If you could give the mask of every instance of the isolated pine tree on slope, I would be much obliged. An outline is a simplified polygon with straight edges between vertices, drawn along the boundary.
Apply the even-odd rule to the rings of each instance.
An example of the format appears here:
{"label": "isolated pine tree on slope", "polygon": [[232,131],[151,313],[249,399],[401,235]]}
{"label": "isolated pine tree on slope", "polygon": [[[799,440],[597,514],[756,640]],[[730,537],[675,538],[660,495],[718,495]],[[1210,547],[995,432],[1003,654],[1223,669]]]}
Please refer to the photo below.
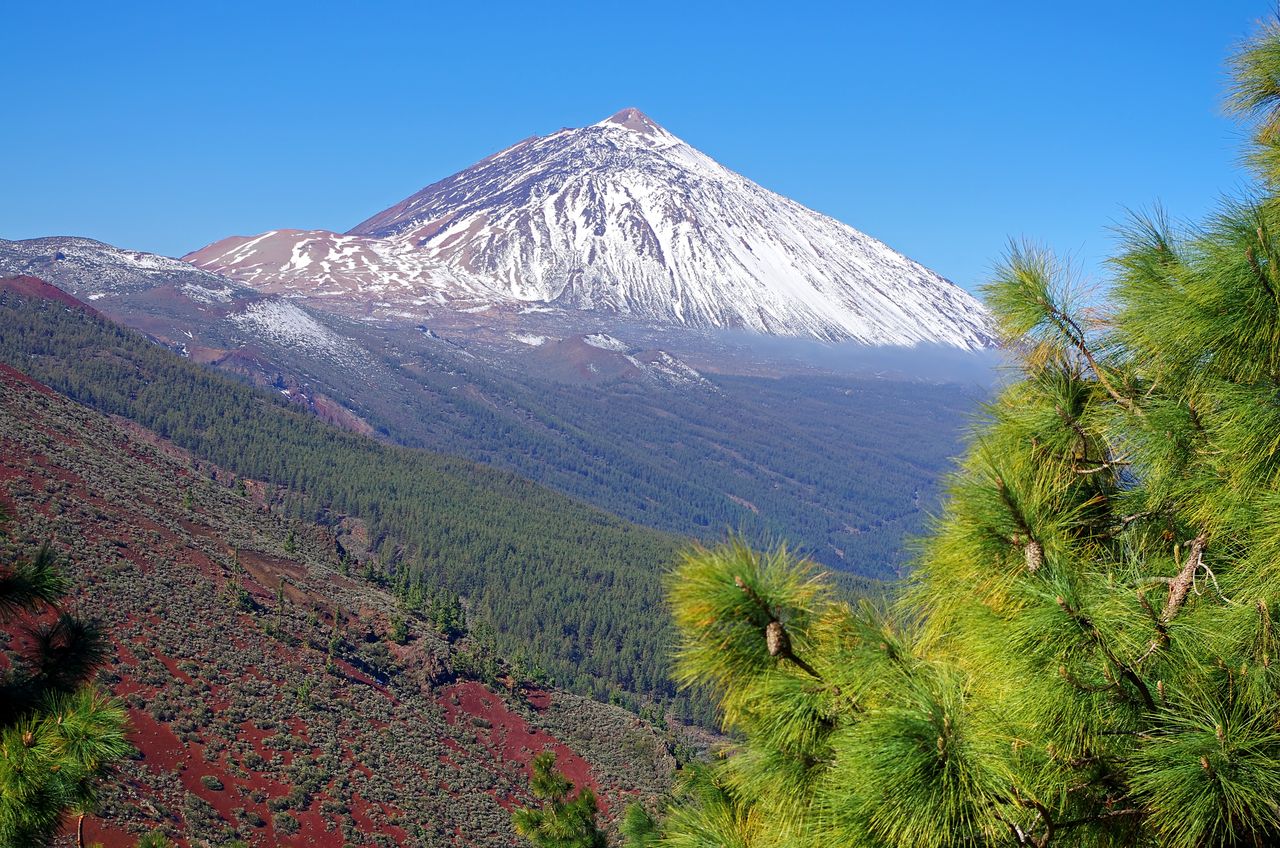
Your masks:
{"label": "isolated pine tree on slope", "polygon": [[[108,644],[97,625],[58,608],[69,586],[57,572],[53,550],[47,543],[31,557],[0,565],[0,625],[9,628],[24,623],[31,645],[15,665],[0,675],[0,846],[38,846],[48,843],[61,828],[66,814],[91,811],[98,783],[113,763],[131,750],[125,739],[125,714],[121,707],[87,682],[104,656]],[[0,529],[7,517],[0,510]]]}
{"label": "isolated pine tree on slope", "polygon": [[556,768],[556,754],[552,751],[544,751],[534,757],[531,763],[530,791],[541,802],[540,806],[514,809],[512,816],[515,831],[536,848],[606,848],[607,842],[605,834],[597,825],[597,801],[594,793],[589,787],[581,786],[575,796],[573,783]]}
{"label": "isolated pine tree on slope", "polygon": [[1235,56],[1232,108],[1257,121],[1252,160],[1260,178],[1258,198],[1228,203],[1203,227],[1179,232],[1160,215],[1135,219],[1122,233],[1109,312],[1084,309],[1062,264],[1034,246],[1014,246],[985,294],[1021,366],[1021,379],[996,398],[950,486],[943,514],[926,543],[912,582],[891,615],[840,603],[816,572],[781,551],[760,555],[738,544],[690,553],[669,579],[669,593],[680,635],[678,674],[683,683],[709,685],[721,699],[725,725],[743,741],[691,785],[646,842],[674,848],[806,846],[1259,846],[1280,844],[1280,320],[1280,25],[1270,24]]}

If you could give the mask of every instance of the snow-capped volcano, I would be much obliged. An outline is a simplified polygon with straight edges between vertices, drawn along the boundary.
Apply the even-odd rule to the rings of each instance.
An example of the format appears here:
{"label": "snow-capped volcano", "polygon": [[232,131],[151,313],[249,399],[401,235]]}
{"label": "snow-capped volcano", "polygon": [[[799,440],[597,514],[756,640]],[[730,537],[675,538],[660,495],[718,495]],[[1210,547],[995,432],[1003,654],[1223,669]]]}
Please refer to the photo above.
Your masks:
{"label": "snow-capped volcano", "polygon": [[[442,298],[444,292],[459,292],[461,297],[532,302],[697,328],[742,328],[770,334],[882,344],[940,343],[975,349],[993,344],[987,313],[973,297],[938,275],[857,230],[756,185],[683,142],[636,109],[626,109],[597,124],[527,139],[424,189],[353,228],[347,235],[298,233],[308,244],[272,248],[279,261],[264,262],[248,239],[214,244],[187,257],[190,261],[270,290],[342,297]],[[316,256],[317,237],[325,257]]]}

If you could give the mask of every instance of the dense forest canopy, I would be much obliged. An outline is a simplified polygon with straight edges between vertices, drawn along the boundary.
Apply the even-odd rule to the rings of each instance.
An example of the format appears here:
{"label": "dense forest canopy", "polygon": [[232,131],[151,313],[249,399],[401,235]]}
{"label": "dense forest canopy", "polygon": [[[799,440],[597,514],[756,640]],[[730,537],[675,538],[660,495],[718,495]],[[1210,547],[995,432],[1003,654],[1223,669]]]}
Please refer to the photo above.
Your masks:
{"label": "dense forest canopy", "polygon": [[560,381],[535,368],[501,365],[422,337],[419,331],[363,327],[344,325],[377,362],[377,384],[355,370],[283,349],[270,354],[286,373],[307,373],[308,384],[354,411],[381,434],[397,443],[461,456],[512,471],[636,523],[704,541],[720,541],[728,527],[761,544],[783,537],[825,566],[869,578],[894,580],[908,557],[903,539],[920,534],[937,503],[937,483],[960,448],[965,419],[988,394],[980,386],[872,376],[797,374],[780,377],[716,375],[707,383],[674,386],[621,378],[588,382]]}
{"label": "dense forest canopy", "polygon": [[633,835],[637,846],[766,846],[1260,846],[1280,843],[1280,326],[1280,23],[1269,23],[1234,56],[1231,106],[1254,130],[1250,161],[1258,178],[1253,194],[1227,202],[1201,226],[1175,226],[1161,213],[1133,217],[1121,230],[1109,303],[1093,308],[1055,255],[1034,245],[1013,245],[985,292],[1020,366],[1020,378],[990,404],[902,598],[891,611],[842,603],[812,568],[783,552],[762,555],[739,545],[691,552],[670,578],[669,590],[680,635],[677,679],[714,687],[727,729],[740,739],[726,758],[687,775],[685,792],[661,822]]}
{"label": "dense forest canopy", "polygon": [[349,514],[367,521],[378,568],[399,585],[408,574],[433,592],[466,598],[470,620],[491,626],[499,650],[507,657],[519,656],[563,686],[585,694],[639,703],[652,697],[706,723],[712,720],[708,705],[677,694],[669,678],[669,623],[662,611],[659,569],[674,558],[679,539],[633,525],[512,474],[443,455],[390,446],[328,426],[277,397],[186,361],[135,333],[61,305],[0,293],[0,359],[101,412],[129,418],[200,457],[243,476],[286,487],[273,509],[325,525]]}

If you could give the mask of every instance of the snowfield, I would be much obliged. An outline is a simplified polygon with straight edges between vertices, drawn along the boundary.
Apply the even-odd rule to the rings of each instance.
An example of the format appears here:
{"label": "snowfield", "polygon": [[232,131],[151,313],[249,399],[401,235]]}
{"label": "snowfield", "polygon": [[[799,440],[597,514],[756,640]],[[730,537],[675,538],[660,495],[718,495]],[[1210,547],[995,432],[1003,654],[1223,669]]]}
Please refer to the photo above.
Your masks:
{"label": "snowfield", "polygon": [[251,335],[283,347],[298,349],[308,354],[321,356],[331,361],[354,366],[362,364],[366,357],[361,349],[349,340],[339,335],[320,323],[294,304],[276,300],[267,300],[251,304],[242,312],[227,316],[229,320]]}
{"label": "snowfield", "polygon": [[584,337],[583,341],[588,345],[601,349],[619,352],[625,352],[630,348],[626,343],[609,335],[602,333],[589,335]]}

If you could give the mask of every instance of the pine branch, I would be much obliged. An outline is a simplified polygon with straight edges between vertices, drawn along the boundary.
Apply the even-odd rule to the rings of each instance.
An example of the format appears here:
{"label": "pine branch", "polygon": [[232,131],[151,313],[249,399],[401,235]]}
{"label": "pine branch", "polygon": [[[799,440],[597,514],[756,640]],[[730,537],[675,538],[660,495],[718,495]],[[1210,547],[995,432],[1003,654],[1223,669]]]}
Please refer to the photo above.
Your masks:
{"label": "pine branch", "polygon": [[1028,541],[1022,542],[1017,536],[1012,540],[1013,544],[1023,546],[1024,561],[1028,572],[1033,573],[1037,572],[1042,564],[1044,551],[1042,544],[1034,535],[1018,504],[1012,498],[1002,477],[997,475],[995,482],[1003,503],[1012,515],[1021,535],[1025,535]]}
{"label": "pine branch", "polygon": [[1074,468],[1073,471],[1078,475],[1086,476],[1110,470],[1117,467],[1126,467],[1130,465],[1127,455],[1116,459],[1100,461],[1097,466],[1086,468]]}
{"label": "pine branch", "polygon": [[1024,832],[1020,826],[1010,821],[996,808],[992,813],[995,819],[1003,824],[1008,828],[1016,843],[1020,846],[1028,845],[1028,835]]}
{"label": "pine branch", "polygon": [[[1135,665],[1139,665],[1156,652],[1159,648],[1168,644],[1169,638],[1167,627],[1165,623],[1157,613],[1147,597],[1142,586],[1139,586],[1136,591],[1137,597],[1141,606],[1151,619],[1157,631],[1157,637],[1153,639],[1146,652],[1135,661]],[[1167,582],[1170,578],[1161,578]]]}
{"label": "pine branch", "polygon": [[1264,599],[1257,602],[1257,608],[1259,612],[1262,628],[1262,647],[1263,651],[1262,660],[1262,664],[1264,668],[1269,668],[1271,663],[1270,649],[1272,642],[1272,624],[1268,607]]}
{"label": "pine branch", "polygon": [[32,559],[16,564],[7,570],[0,573],[0,622],[9,621],[21,613],[34,611],[43,606],[56,606],[69,589],[68,583],[56,570],[57,556],[50,541],[45,541]]}
{"label": "pine branch", "polygon": [[1117,810],[1113,810],[1093,816],[1079,818],[1057,823],[1055,828],[1062,830],[1093,824],[1097,824],[1108,820],[1117,818],[1143,815],[1145,811],[1135,808],[1126,808]]}
{"label": "pine branch", "polygon": [[[1257,281],[1264,289],[1270,297],[1274,300],[1280,301],[1275,290],[1272,285],[1267,272],[1263,270],[1252,247],[1246,248],[1246,259]],[[1258,237],[1260,242],[1263,241],[1261,228],[1258,228]]]}
{"label": "pine branch", "polygon": [[109,643],[100,625],[95,621],[84,619],[62,612],[53,622],[43,623],[27,629],[33,644],[33,660],[39,672],[40,684],[54,691],[71,692],[89,679],[108,654]]}
{"label": "pine branch", "polygon": [[1186,561],[1179,573],[1170,584],[1167,600],[1161,615],[1161,621],[1166,625],[1176,616],[1184,604],[1191,589],[1196,573],[1202,566],[1203,553],[1207,543],[1207,533],[1203,531],[1194,539]]}
{"label": "pine branch", "polygon": [[1118,687],[1118,682],[1113,680],[1104,686],[1099,686],[1086,683],[1078,679],[1064,666],[1059,666],[1059,673],[1060,676],[1078,689],[1085,692],[1097,694],[1113,690]]}
{"label": "pine branch", "polygon": [[789,635],[768,605],[763,600],[739,575],[735,575],[734,580],[735,584],[757,607],[769,620],[765,628],[766,645],[770,656],[789,660],[811,676],[822,682],[824,678],[805,661],[794,653]]}
{"label": "pine branch", "polygon": [[1054,831],[1054,824],[1050,813],[1046,806],[1032,798],[1022,798],[1016,787],[1012,788],[1015,801],[1020,805],[1036,812],[1044,826],[1044,834],[1039,838],[1033,838],[1027,835],[1024,844],[1032,845],[1036,848],[1047,848]]}
{"label": "pine branch", "polygon": [[1074,620],[1085,634],[1099,649],[1110,664],[1128,681],[1138,690],[1147,709],[1154,712],[1156,704],[1147,685],[1136,672],[1117,658],[1091,619],[1071,606],[1061,595],[1056,598],[1057,605]]}
{"label": "pine branch", "polygon": [[1083,330],[1071,315],[1046,299],[1040,298],[1039,303],[1080,354],[1084,357],[1094,375],[1107,393],[1120,405],[1141,417],[1145,417],[1144,413],[1131,399],[1121,395],[1114,387],[1087,344],[1087,338]]}

